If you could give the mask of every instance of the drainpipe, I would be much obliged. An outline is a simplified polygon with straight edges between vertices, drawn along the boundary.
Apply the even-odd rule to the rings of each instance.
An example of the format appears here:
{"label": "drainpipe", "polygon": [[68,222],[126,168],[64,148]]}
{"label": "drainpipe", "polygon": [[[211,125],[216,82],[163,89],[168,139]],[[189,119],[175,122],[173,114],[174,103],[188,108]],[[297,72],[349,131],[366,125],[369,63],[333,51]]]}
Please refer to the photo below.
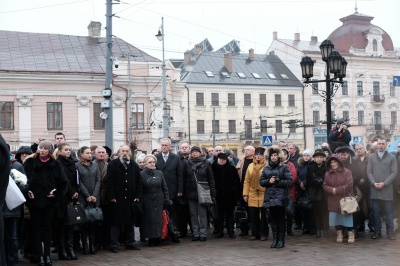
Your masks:
{"label": "drainpipe", "polygon": [[189,99],[190,99],[189,96],[189,89],[185,84],[185,88],[187,89],[187,96],[188,112],[188,140],[190,146],[191,144],[191,136],[190,121],[190,114]]}

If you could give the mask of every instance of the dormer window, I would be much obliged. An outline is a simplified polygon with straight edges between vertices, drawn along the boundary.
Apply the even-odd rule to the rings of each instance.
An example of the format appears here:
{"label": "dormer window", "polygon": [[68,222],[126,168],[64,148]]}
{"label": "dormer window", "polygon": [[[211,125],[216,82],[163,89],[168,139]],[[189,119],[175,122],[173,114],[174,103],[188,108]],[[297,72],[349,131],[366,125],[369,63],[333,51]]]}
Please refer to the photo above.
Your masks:
{"label": "dormer window", "polygon": [[373,41],[373,50],[375,53],[378,49],[377,48],[377,41],[375,38]]}

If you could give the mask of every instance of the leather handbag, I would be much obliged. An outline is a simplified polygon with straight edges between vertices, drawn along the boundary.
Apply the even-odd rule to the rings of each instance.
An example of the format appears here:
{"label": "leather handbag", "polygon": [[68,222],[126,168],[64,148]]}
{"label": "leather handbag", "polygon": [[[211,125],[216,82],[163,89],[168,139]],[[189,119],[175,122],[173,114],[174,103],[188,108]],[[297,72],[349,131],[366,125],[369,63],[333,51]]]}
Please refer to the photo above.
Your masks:
{"label": "leather handbag", "polygon": [[81,203],[77,202],[70,202],[66,207],[66,219],[65,224],[68,225],[78,225],[83,224],[87,222],[85,209],[83,205]]}
{"label": "leather handbag", "polygon": [[207,182],[198,182],[197,177],[195,171],[194,174],[197,186],[198,200],[199,204],[205,206],[209,206],[214,204],[214,203],[211,196],[211,191],[209,187]]}
{"label": "leather handbag", "polygon": [[246,221],[248,218],[247,212],[246,212],[244,207],[239,206],[235,206],[233,214],[235,224],[236,223],[240,223]]}
{"label": "leather handbag", "polygon": [[356,198],[351,196],[346,196],[348,197],[345,197],[340,200],[341,214],[346,215],[351,214],[360,210],[358,203]]}
{"label": "leather handbag", "polygon": [[299,197],[297,201],[297,204],[301,209],[310,210],[312,206],[312,204],[308,196],[308,195],[307,191],[306,194],[302,196]]}
{"label": "leather handbag", "polygon": [[99,222],[103,221],[103,213],[101,208],[100,207],[96,207],[95,204],[91,203],[89,203],[85,210],[86,214],[87,222],[90,223],[95,222]]}
{"label": "leather handbag", "polygon": [[162,213],[162,230],[161,239],[163,240],[167,238],[168,236],[168,229],[169,217],[166,210],[163,210]]}

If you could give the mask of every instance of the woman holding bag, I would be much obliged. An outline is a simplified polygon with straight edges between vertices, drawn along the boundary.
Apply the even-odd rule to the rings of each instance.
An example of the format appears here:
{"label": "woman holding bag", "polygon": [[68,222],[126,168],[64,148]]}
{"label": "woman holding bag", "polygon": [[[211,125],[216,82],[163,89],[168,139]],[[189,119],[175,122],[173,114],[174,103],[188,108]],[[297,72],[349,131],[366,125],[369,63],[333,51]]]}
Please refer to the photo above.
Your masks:
{"label": "woman holding bag", "polygon": [[[90,148],[86,146],[82,146],[79,151],[80,157],[79,156],[80,161],[76,163],[76,166],[79,174],[80,180],[80,186],[79,201],[83,204],[85,208],[90,207],[100,207],[100,171],[98,165],[94,162],[92,162],[92,157]],[[84,255],[91,254],[96,254],[95,246],[96,224],[95,222],[91,222],[81,226],[81,235]],[[87,242],[87,238],[89,238],[89,248]]]}
{"label": "woman holding bag", "polygon": [[337,155],[333,154],[326,162],[326,167],[327,171],[323,185],[323,189],[328,195],[329,226],[335,226],[337,234],[336,242],[340,243],[343,242],[343,229],[348,228],[348,243],[354,243],[355,241],[353,223],[353,215],[345,215],[341,214],[340,201],[344,197],[349,195],[353,196],[353,180],[351,171],[345,168],[344,164]]}

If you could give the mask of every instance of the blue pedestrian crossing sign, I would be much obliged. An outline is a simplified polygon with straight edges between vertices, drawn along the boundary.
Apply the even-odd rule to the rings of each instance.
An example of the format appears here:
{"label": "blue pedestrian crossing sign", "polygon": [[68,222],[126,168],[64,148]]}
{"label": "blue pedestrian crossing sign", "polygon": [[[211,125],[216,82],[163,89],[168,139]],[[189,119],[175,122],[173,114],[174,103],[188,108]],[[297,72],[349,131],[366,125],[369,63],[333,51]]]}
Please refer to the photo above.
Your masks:
{"label": "blue pedestrian crossing sign", "polygon": [[263,135],[262,138],[262,142],[263,146],[272,146],[272,136],[270,135]]}

